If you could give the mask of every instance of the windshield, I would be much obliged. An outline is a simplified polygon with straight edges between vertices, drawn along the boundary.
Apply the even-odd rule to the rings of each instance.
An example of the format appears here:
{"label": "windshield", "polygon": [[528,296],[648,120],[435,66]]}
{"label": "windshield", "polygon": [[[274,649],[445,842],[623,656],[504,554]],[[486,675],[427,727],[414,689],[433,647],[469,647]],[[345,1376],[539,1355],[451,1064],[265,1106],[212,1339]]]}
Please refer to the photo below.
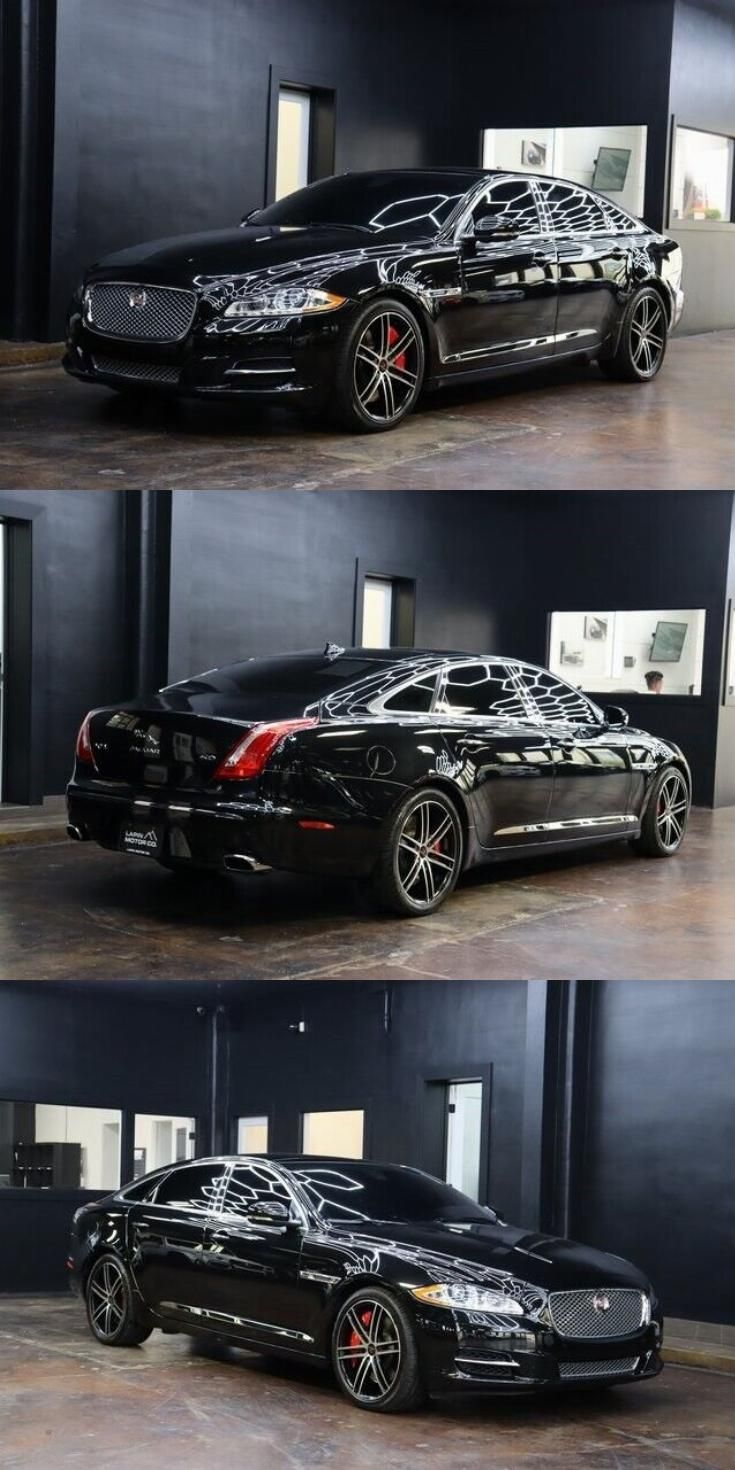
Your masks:
{"label": "windshield", "polygon": [[326,1163],[295,1169],[294,1175],[304,1189],[312,1206],[323,1219],[346,1224],[373,1221],[399,1221],[429,1223],[489,1223],[496,1219],[495,1213],[487,1207],[481,1206],[452,1187],[418,1171],[394,1166]]}
{"label": "windshield", "polygon": [[465,194],[482,175],[473,173],[409,172],[384,172],[347,175],[318,181],[248,216],[246,223],[298,227],[341,225],[375,233],[404,237],[435,235]]}

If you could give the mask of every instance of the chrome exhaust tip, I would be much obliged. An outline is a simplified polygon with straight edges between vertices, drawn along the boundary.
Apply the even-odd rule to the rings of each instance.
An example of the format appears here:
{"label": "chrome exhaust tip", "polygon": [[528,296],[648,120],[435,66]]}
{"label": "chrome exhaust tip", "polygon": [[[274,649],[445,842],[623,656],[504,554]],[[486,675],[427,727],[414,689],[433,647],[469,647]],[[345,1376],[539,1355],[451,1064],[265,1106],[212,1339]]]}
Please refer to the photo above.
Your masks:
{"label": "chrome exhaust tip", "polygon": [[85,830],[71,823],[68,823],[66,828],[67,836],[73,840],[80,842],[84,842],[89,840],[89,837]]}
{"label": "chrome exhaust tip", "polygon": [[250,855],[238,854],[227,854],[224,859],[224,866],[227,871],[238,872],[265,872],[270,871],[270,867],[260,863]]}

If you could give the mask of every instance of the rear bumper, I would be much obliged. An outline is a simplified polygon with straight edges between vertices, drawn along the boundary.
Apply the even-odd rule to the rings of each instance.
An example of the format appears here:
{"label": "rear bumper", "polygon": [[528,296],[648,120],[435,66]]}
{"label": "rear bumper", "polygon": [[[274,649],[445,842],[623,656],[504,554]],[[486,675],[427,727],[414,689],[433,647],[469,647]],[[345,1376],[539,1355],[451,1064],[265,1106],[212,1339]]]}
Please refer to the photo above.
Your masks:
{"label": "rear bumper", "polygon": [[68,820],[77,840],[91,840],[108,850],[123,851],[123,832],[131,823],[140,824],[152,834],[149,849],[141,853],[168,865],[208,869],[215,872],[258,872],[269,868],[347,877],[360,877],[369,874],[377,859],[380,837],[380,824],[337,821],[326,830],[301,827],[301,821],[319,820],[320,813],[277,806],[267,801],[207,800],[200,796],[143,797],[132,793],[92,790],[72,781],[67,789]]}
{"label": "rear bumper", "polygon": [[127,341],[102,335],[87,328],[78,309],[68,319],[66,349],[62,364],[68,373],[79,380],[116,388],[138,388],[171,396],[277,402],[308,406],[326,403],[333,387],[335,350],[347,317],[347,308],[328,317],[309,321],[287,320],[279,330],[273,321],[250,320],[240,325],[248,330],[219,330],[225,325],[217,319],[194,327],[181,343]]}

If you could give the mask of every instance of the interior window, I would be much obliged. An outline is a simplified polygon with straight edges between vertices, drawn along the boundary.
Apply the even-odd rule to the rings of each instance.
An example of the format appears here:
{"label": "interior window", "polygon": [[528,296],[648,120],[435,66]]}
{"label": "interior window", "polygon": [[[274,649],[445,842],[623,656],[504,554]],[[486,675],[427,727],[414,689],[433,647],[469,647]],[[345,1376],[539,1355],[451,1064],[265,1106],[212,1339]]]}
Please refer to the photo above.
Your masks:
{"label": "interior window", "polygon": [[596,722],[594,708],[579,691],[543,671],[524,668],[520,673],[523,683],[543,719],[555,723],[578,724],[588,724]]}
{"label": "interior window", "polygon": [[574,186],[542,182],[540,187],[545,198],[555,232],[561,235],[588,235],[592,233],[605,233],[608,229],[606,215],[599,201],[585,190]]}
{"label": "interior window", "polygon": [[525,707],[509,672],[504,666],[478,663],[455,666],[448,671],[436,709],[442,712],[475,716],[491,715],[495,718],[517,719],[526,716]]}
{"label": "interior window", "polygon": [[503,214],[508,219],[508,232],[517,237],[537,236],[540,232],[540,223],[535,198],[528,181],[521,179],[507,179],[492,184],[474,207],[472,214],[473,223],[487,214]]}
{"label": "interior window", "polygon": [[431,708],[436,682],[436,675],[432,675],[420,680],[415,681],[396,692],[384,701],[383,708],[387,711],[411,713],[428,713]]}
{"label": "interior window", "polygon": [[217,1208],[224,1179],[222,1164],[209,1164],[174,1170],[162,1183],[156,1195],[156,1203],[176,1206],[197,1213],[205,1214],[211,1212]]}
{"label": "interior window", "polygon": [[266,1165],[253,1163],[249,1165],[238,1166],[233,1172],[227,1188],[224,1205],[224,1214],[246,1216],[250,1207],[257,1202],[273,1202],[290,1203],[290,1196],[287,1187],[279,1176]]}

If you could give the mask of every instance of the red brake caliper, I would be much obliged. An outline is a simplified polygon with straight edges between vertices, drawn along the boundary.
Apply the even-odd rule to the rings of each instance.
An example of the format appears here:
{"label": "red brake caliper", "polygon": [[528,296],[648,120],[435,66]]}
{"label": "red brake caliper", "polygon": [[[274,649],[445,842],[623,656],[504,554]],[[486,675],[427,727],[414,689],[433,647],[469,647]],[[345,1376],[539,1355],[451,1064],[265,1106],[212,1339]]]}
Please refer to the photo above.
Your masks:
{"label": "red brake caliper", "polygon": [[[399,340],[400,334],[396,326],[390,325],[388,335],[388,342],[389,352]],[[395,365],[399,370],[405,370],[407,363],[406,353],[402,352],[394,359]]]}
{"label": "red brake caliper", "polygon": [[[363,1345],[360,1335],[353,1329],[350,1334],[348,1341],[348,1348],[358,1348]],[[369,1329],[372,1319],[372,1309],[366,1309],[360,1316],[360,1320],[365,1328]]]}

